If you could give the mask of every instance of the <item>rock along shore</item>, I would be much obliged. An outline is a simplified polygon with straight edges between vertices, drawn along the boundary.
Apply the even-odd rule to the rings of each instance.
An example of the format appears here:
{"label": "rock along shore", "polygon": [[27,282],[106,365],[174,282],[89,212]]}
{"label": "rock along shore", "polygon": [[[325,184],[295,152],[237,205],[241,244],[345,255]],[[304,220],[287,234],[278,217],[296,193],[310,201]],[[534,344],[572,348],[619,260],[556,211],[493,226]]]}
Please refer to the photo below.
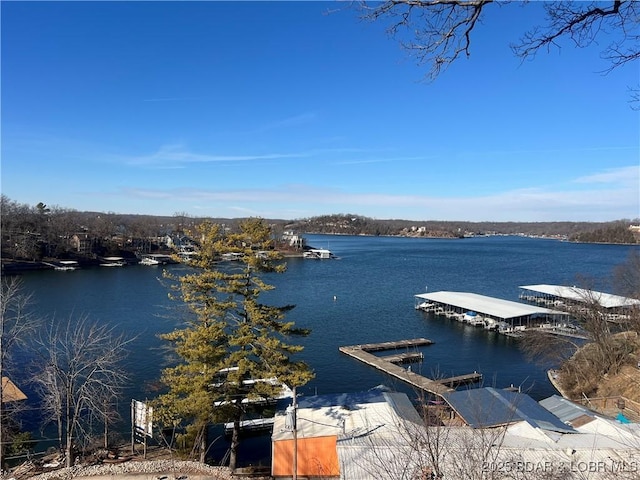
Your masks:
{"label": "rock along shore", "polygon": [[26,477],[15,475],[11,478],[28,478],[32,480],[63,480],[89,478],[93,480],[104,479],[167,480],[228,480],[236,478],[227,467],[216,467],[192,461],[164,460],[144,461],[132,460],[123,463],[113,464],[105,464],[86,466],[77,466],[61,469]]}

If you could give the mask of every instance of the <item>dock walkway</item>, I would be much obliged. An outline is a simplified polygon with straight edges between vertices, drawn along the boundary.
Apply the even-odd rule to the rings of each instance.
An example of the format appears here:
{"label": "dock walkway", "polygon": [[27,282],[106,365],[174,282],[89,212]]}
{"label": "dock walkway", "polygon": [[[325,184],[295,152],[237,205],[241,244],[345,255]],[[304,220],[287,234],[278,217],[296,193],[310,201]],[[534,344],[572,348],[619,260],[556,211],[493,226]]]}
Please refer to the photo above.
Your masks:
{"label": "dock walkway", "polygon": [[448,392],[455,391],[449,385],[455,385],[479,380],[483,376],[476,372],[447,379],[435,380],[428,378],[397,365],[388,360],[403,356],[397,355],[382,357],[374,355],[370,352],[429,345],[433,344],[433,341],[423,338],[418,339],[404,340],[393,342],[387,342],[338,347],[341,352],[390,375],[421,390],[440,396]]}
{"label": "dock walkway", "polygon": [[482,374],[477,372],[451,377],[435,380],[438,383],[448,386],[452,386],[452,387],[464,384],[479,382],[482,378]]}
{"label": "dock walkway", "polygon": [[433,341],[425,338],[417,338],[415,339],[410,339],[394,341],[356,345],[347,348],[358,348],[367,352],[390,350],[402,348],[411,348],[419,346],[425,346],[433,344]]}
{"label": "dock walkway", "polygon": [[407,353],[402,353],[391,355],[386,356],[378,357],[388,362],[395,363],[395,364],[402,363],[407,363],[418,362],[424,359],[424,355],[420,352],[405,352]]}

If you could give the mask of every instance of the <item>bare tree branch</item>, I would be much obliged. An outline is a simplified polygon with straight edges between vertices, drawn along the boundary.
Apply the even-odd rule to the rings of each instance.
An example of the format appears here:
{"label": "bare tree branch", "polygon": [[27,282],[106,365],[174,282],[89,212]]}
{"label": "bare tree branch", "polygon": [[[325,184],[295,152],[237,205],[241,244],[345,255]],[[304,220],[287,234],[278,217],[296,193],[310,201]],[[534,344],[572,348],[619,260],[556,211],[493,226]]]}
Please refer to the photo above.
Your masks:
{"label": "bare tree branch", "polygon": [[603,2],[548,2],[544,4],[547,14],[548,25],[537,28],[525,34],[517,45],[512,45],[512,49],[516,55],[524,59],[532,57],[542,48],[549,50],[552,46],[560,48],[558,41],[562,38],[569,38],[576,46],[581,48],[592,44],[600,37],[611,34],[612,42],[602,51],[602,57],[611,63],[608,71],[632,61],[637,60],[640,56],[639,42],[640,38],[640,8],[637,2],[625,0],[612,1],[609,7],[603,8]]}
{"label": "bare tree branch", "polygon": [[433,80],[460,56],[470,56],[471,36],[472,32],[481,18],[483,8],[494,0],[431,0],[427,1],[413,0],[390,0],[381,4],[361,2],[365,19],[372,21],[388,18],[392,21],[386,32],[395,37],[401,36],[403,31],[409,32],[410,36],[408,40],[401,40],[401,45],[417,57],[418,63],[431,65],[426,78]]}
{"label": "bare tree branch", "polygon": [[[416,57],[418,64],[428,66],[427,79],[433,80],[457,59],[464,56],[469,57],[471,52],[472,33],[477,29],[488,4],[506,5],[510,1],[473,0],[388,0],[380,3],[362,1],[358,4],[363,12],[363,18],[370,21],[388,21],[387,33],[400,40],[401,45]],[[570,39],[578,47],[585,47],[603,39],[609,39],[609,43],[602,52],[602,58],[609,62],[606,72],[640,58],[640,3],[632,0],[615,0],[608,4],[601,2],[581,2],[567,1],[545,2],[546,23],[524,34],[518,43],[511,45],[513,52],[523,59],[532,58],[541,49],[560,48],[561,39]]]}

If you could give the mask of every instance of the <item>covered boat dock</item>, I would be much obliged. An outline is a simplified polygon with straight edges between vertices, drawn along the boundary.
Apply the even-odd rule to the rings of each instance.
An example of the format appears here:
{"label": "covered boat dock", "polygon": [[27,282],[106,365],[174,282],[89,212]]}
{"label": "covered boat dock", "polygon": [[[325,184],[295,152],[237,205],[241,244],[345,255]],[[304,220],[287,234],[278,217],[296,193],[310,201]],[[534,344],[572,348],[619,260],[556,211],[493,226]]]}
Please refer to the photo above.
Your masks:
{"label": "covered boat dock", "polygon": [[543,284],[527,285],[518,287],[522,290],[520,298],[526,301],[544,305],[559,309],[565,310],[575,311],[576,309],[587,308],[591,305],[596,305],[605,310],[608,315],[610,320],[619,320],[628,315],[631,309],[636,308],[640,308],[640,300],[582,288],[557,285]]}
{"label": "covered boat dock", "polygon": [[429,311],[478,326],[508,334],[513,334],[533,326],[551,328],[567,321],[568,313],[539,306],[535,306],[467,292],[439,291],[441,292],[424,293],[415,295],[416,303],[415,308],[420,310]]}

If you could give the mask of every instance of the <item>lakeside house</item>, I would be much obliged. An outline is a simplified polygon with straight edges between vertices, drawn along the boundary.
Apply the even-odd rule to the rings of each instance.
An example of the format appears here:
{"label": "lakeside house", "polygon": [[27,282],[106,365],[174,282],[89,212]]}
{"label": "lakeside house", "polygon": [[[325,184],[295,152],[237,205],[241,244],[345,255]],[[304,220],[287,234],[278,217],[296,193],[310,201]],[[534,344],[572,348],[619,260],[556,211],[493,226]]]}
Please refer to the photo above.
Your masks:
{"label": "lakeside house", "polygon": [[282,237],[282,242],[286,244],[289,247],[293,249],[302,251],[306,246],[306,239],[301,235],[289,230],[283,232]]}

